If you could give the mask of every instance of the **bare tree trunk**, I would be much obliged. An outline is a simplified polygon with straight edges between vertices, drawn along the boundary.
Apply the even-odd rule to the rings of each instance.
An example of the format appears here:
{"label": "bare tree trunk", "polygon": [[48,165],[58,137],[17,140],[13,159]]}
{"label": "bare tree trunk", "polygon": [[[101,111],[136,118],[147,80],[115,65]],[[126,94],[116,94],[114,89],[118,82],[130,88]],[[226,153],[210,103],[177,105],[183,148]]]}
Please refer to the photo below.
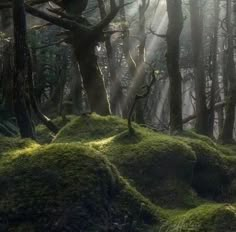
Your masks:
{"label": "bare tree trunk", "polygon": [[59,76],[58,74],[59,80],[58,79],[59,83],[59,95],[58,99],[59,97],[58,108],[58,114],[63,117],[64,117],[63,112],[63,106],[64,92],[67,79],[66,70],[67,72],[67,62],[66,58],[67,59],[65,55],[64,54],[61,58],[61,62],[62,66],[60,72]]}
{"label": "bare tree trunk", "polygon": [[37,103],[37,101],[34,94],[34,89],[32,71],[32,61],[29,49],[27,49],[27,64],[28,72],[27,81],[29,88],[29,98],[30,104],[35,114],[41,123],[42,123],[51,131],[55,134],[59,131],[59,130],[50,119],[43,114],[40,109]]}
{"label": "bare tree trunk", "polygon": [[[111,36],[109,35],[108,34],[105,38],[105,44],[107,53],[108,65],[110,76],[111,89],[110,90],[110,98],[111,110],[113,114],[118,114],[118,110],[119,106],[123,99],[122,88],[120,80],[118,79],[117,72],[117,66],[111,41]],[[100,8],[100,14],[102,19],[106,17],[107,13],[106,12],[105,3],[104,5],[104,0],[98,0],[99,10]]]}
{"label": "bare tree trunk", "polygon": [[220,1],[218,0],[214,0],[214,31],[212,36],[211,49],[211,59],[210,64],[211,62],[211,67],[212,73],[211,71],[212,77],[211,75],[212,80],[210,102],[209,112],[208,131],[208,136],[213,137],[214,128],[215,116],[215,107],[216,99],[218,98],[217,95],[216,91],[218,88],[218,69],[217,65],[218,61],[217,59],[218,41],[218,32],[219,20],[220,6],[219,8]]}
{"label": "bare tree trunk", "polygon": [[[120,18],[123,23],[122,30],[124,31],[123,34],[123,50],[125,59],[128,67],[128,71],[131,78],[131,83],[133,79],[134,80],[136,73],[136,64],[131,54],[130,49],[130,33],[128,23],[126,18],[126,14],[125,7],[124,7],[120,9]],[[127,118],[129,114],[130,108],[132,105],[132,101],[130,98],[130,92],[129,94],[130,89],[128,88],[131,86],[128,86],[127,96],[126,96],[122,106],[123,110],[123,115],[126,119]],[[120,5],[124,5],[124,0],[119,0],[120,4]]]}
{"label": "bare tree trunk", "polygon": [[86,40],[85,42],[80,44],[77,39],[80,35],[76,36],[73,45],[76,57],[78,61],[80,67],[80,71],[83,78],[83,84],[87,94],[88,100],[90,104],[90,108],[92,112],[95,112],[101,115],[110,115],[110,106],[108,101],[108,97],[106,91],[103,76],[97,62],[97,57],[95,53],[95,44],[90,43],[86,44]]}
{"label": "bare tree trunk", "polygon": [[167,55],[166,53],[167,61],[167,66],[169,77],[170,84],[170,88],[169,92],[170,94],[169,98],[170,108],[170,129],[171,133],[175,133],[177,131],[182,131],[183,127],[182,122],[182,79],[179,66],[180,46],[180,35],[182,31],[183,27],[182,0],[167,0],[167,9],[169,20],[168,28],[167,33]]}
{"label": "bare tree trunk", "polygon": [[27,98],[25,93],[26,91],[26,79],[27,71],[26,73],[27,57],[26,31],[26,22],[24,4],[24,0],[13,0],[13,9],[14,31],[14,38],[15,60],[14,86],[14,108],[18,125],[20,130],[21,138],[30,138],[35,139],[34,131],[34,127],[32,122],[30,109],[29,102],[27,102]]}
{"label": "bare tree trunk", "polygon": [[[129,87],[125,102],[126,107],[124,115],[126,116],[133,104],[136,95],[141,88],[146,84],[145,81],[145,45],[146,41],[145,28],[145,13],[149,5],[149,1],[145,0],[142,0],[139,5],[139,20],[138,24],[139,28],[139,34],[138,32],[139,41],[138,52],[134,56],[134,60],[130,52],[129,32],[127,27],[122,29],[127,31],[123,41],[123,47],[124,53],[128,67],[129,73],[132,79],[131,84]],[[144,114],[144,101],[142,98],[136,105],[135,111],[136,113],[136,122],[143,124],[145,123]],[[122,21],[126,22],[126,17],[124,8],[121,11],[121,17]],[[120,0],[120,4],[123,4],[125,2],[122,0]]]}
{"label": "bare tree trunk", "polygon": [[[139,6],[139,20],[138,24],[139,28],[139,42],[138,51],[139,51],[136,64],[137,64],[136,73],[137,80],[138,84],[137,89],[145,85],[145,76],[146,78],[145,71],[145,49],[146,39],[145,28],[146,22],[145,13],[149,5],[149,1],[146,0],[142,0]],[[144,107],[145,101],[144,99],[140,99],[136,106],[136,121],[141,124],[145,124],[145,116]]]}
{"label": "bare tree trunk", "polygon": [[236,90],[235,70],[234,55],[234,51],[233,46],[234,48],[233,39],[232,17],[232,0],[227,0],[226,20],[227,34],[227,40],[228,44],[227,51],[227,66],[226,64],[227,70],[228,90],[227,101],[224,124],[221,136],[221,139],[223,143],[229,143],[233,141],[233,134],[235,118],[235,112]]}
{"label": "bare tree trunk", "polygon": [[208,135],[208,114],[206,100],[206,83],[204,66],[203,43],[203,15],[202,11],[201,0],[190,0],[190,9],[191,21],[192,43],[193,57],[193,61],[195,80],[196,107],[196,121],[195,128],[198,133]]}
{"label": "bare tree trunk", "polygon": [[81,76],[77,61],[75,56],[73,54],[72,57],[72,66],[73,72],[71,88],[71,93],[72,101],[73,113],[75,114],[79,114],[83,112],[83,107],[82,90],[82,83]]}

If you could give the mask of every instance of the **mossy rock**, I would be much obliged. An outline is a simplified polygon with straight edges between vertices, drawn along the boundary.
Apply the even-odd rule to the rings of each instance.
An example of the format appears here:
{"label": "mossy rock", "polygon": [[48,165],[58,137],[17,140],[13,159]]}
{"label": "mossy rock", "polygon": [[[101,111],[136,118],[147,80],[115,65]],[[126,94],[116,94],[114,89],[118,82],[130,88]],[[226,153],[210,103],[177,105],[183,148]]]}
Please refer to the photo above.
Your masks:
{"label": "mossy rock", "polygon": [[135,134],[129,136],[128,132],[124,132],[107,141],[107,143],[100,142],[101,146],[99,148],[99,142],[94,145],[100,150],[102,150],[107,156],[110,161],[117,166],[122,175],[130,180],[140,192],[157,204],[167,208],[182,207],[192,207],[196,205],[198,201],[197,196],[191,188],[193,170],[196,160],[196,158],[190,147],[178,140],[169,136],[151,132],[147,129],[143,128],[136,128]]}
{"label": "mossy rock", "polygon": [[165,232],[205,232],[236,232],[236,208],[234,205],[226,204],[204,204],[194,209],[190,210],[185,213],[181,214],[170,219],[168,223],[162,226],[161,230],[154,230],[152,231]]}
{"label": "mossy rock", "polygon": [[188,138],[199,140],[203,142],[208,144],[210,146],[215,148],[217,147],[217,143],[214,140],[207,136],[203,135],[201,135],[192,130],[185,130],[187,131],[183,131],[180,135],[181,136]]}
{"label": "mossy rock", "polygon": [[43,146],[32,149],[9,153],[0,160],[0,222],[6,229],[1,231],[11,231],[18,232],[27,226],[32,229],[26,231],[32,232],[55,231],[91,231],[118,231],[119,227],[123,231],[129,231],[132,226],[132,231],[143,231],[149,226],[155,224],[159,224],[164,217],[161,211],[135,190],[124,180],[106,158],[93,149],[81,145],[63,144],[54,144]]}
{"label": "mossy rock", "polygon": [[[54,138],[55,136],[45,125],[41,124],[40,124],[35,127],[36,132],[36,136],[37,142],[39,142],[41,144],[47,144],[51,142]],[[62,128],[68,123],[72,120],[76,118],[78,116],[73,115],[69,115],[68,117],[67,115],[65,119],[61,118],[63,117],[58,117],[52,120],[53,123],[60,129]]]}
{"label": "mossy rock", "polygon": [[16,138],[12,138],[3,136],[0,136],[0,158],[2,154],[12,151],[15,151],[21,149],[31,148],[37,146],[39,145],[34,141],[30,139],[21,139],[17,137]]}
{"label": "mossy rock", "polygon": [[[182,138],[182,140],[190,146],[195,153],[197,159],[194,168],[193,181],[192,185],[195,190],[202,196],[207,198],[216,199],[226,194],[231,183],[235,177],[236,171],[236,157],[229,157],[225,156],[222,152],[214,147],[210,146],[209,143],[196,139]],[[230,158],[233,162],[229,162]]]}
{"label": "mossy rock", "polygon": [[55,138],[54,143],[67,143],[72,142],[83,143],[100,151],[107,156],[110,161],[115,165],[124,177],[128,178],[131,183],[143,194],[154,202],[164,207],[194,207],[202,203],[202,198],[222,200],[230,191],[234,193],[234,187],[230,190],[232,183],[236,178],[236,157],[229,148],[225,154],[214,141],[207,137],[199,135],[193,132],[187,132],[180,135],[182,136],[171,136],[155,132],[149,129],[141,127],[134,123],[133,124],[135,132],[132,136],[127,131],[127,121],[112,116],[104,117],[93,114],[92,115],[82,116],[72,121],[63,128]]}
{"label": "mossy rock", "polygon": [[108,138],[121,132],[125,130],[126,130],[127,126],[125,121],[117,117],[111,116],[109,116],[103,117],[96,114],[92,114],[90,115],[84,115],[77,118],[73,120],[64,127],[57,135],[54,140],[54,143],[60,143],[60,142],[64,143],[69,142],[87,142],[101,139]]}

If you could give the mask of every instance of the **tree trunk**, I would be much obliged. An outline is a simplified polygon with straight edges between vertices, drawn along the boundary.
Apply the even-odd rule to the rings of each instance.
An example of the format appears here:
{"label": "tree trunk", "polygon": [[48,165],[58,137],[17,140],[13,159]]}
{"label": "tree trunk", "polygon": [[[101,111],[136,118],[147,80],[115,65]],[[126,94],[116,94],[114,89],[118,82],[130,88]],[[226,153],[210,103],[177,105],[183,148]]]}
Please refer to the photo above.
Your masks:
{"label": "tree trunk", "polygon": [[81,35],[76,36],[73,44],[75,55],[78,61],[80,67],[80,71],[83,79],[83,84],[86,91],[90,107],[91,112],[95,112],[101,115],[110,115],[110,108],[104,82],[103,76],[99,67],[97,63],[97,57],[95,53],[95,45],[89,41],[88,42],[84,41],[78,43],[78,39],[77,41],[76,38],[80,38]]}
{"label": "tree trunk", "polygon": [[214,130],[215,114],[215,106],[216,100],[219,100],[216,94],[216,90],[218,89],[218,71],[217,62],[218,38],[218,34],[219,18],[220,8],[219,4],[220,4],[219,0],[214,0],[214,31],[212,36],[211,47],[211,62],[210,60],[211,68],[211,77],[212,81],[211,90],[211,94],[209,111],[208,130],[208,136],[213,137]]}
{"label": "tree trunk", "polygon": [[[146,22],[145,13],[149,5],[149,1],[145,0],[142,0],[139,6],[139,20],[138,24],[139,28],[139,41],[137,62],[136,63],[138,68],[136,68],[136,77],[139,77],[140,81],[139,80],[138,86],[139,88],[145,85],[147,80],[145,80],[146,75],[145,72],[145,51],[146,39],[145,28]],[[136,121],[141,124],[145,124],[145,114],[144,109],[145,101],[144,99],[140,99],[137,103],[136,108]]]}
{"label": "tree trunk", "polygon": [[[124,7],[120,9],[120,18],[123,23],[122,22],[123,37],[123,47],[122,45],[124,55],[128,68],[129,75],[131,78],[131,84],[133,79],[135,79],[136,71],[136,64],[131,54],[130,49],[130,35],[128,23],[126,19],[126,16],[125,7]],[[124,100],[122,105],[123,113],[124,118],[128,118],[129,112],[133,102],[130,98],[130,92],[129,87],[128,85],[127,95]],[[124,0],[119,0],[120,5],[124,5]],[[135,92],[133,95],[134,95],[135,98]]]}
{"label": "tree trunk", "polygon": [[233,140],[233,134],[235,119],[235,112],[236,90],[235,70],[234,55],[233,33],[232,22],[232,0],[227,0],[226,20],[227,34],[227,40],[228,44],[227,51],[227,65],[226,63],[227,70],[228,90],[227,103],[225,115],[225,119],[223,128],[221,136],[221,141],[224,143],[231,143]]}
{"label": "tree trunk", "polygon": [[167,60],[167,66],[169,77],[170,85],[169,94],[170,94],[169,98],[170,110],[170,132],[172,133],[182,131],[183,127],[182,122],[182,79],[179,66],[180,46],[180,35],[182,31],[183,27],[183,23],[182,4],[181,0],[167,0],[167,9],[169,21],[167,33],[167,52],[166,56]]}
{"label": "tree trunk", "polygon": [[[83,85],[86,91],[88,99],[90,106],[90,110],[97,113],[101,115],[107,115],[111,114],[110,106],[106,90],[103,76],[97,62],[97,57],[95,53],[97,42],[97,38],[93,38],[93,35],[86,32],[84,33],[77,32],[76,29],[72,31],[72,45],[76,59],[77,59],[80,68],[80,72],[83,80]],[[80,2],[76,1],[63,1],[64,7],[66,11],[69,15],[76,15],[78,18],[87,5],[89,1],[85,0]],[[83,17],[83,23],[89,25],[91,24]]]}
{"label": "tree trunk", "polygon": [[196,107],[196,121],[195,128],[197,133],[208,135],[208,114],[206,100],[206,85],[204,65],[203,44],[203,18],[201,2],[200,0],[190,0],[190,7],[191,23],[192,45],[193,57],[193,61],[195,80]]}
{"label": "tree trunk", "polygon": [[[118,79],[117,72],[116,62],[112,45],[111,40],[111,36],[107,35],[105,38],[105,43],[107,54],[108,63],[108,67],[110,75],[110,81],[111,85],[110,92],[110,98],[111,110],[113,114],[118,114],[118,111],[119,107],[121,101],[122,103],[123,96],[122,92],[122,88],[120,80]],[[100,8],[100,14],[102,19],[106,17],[106,9],[105,7],[104,0],[98,0],[99,10]]]}
{"label": "tree trunk", "polygon": [[14,108],[18,125],[20,130],[21,138],[30,138],[34,139],[35,137],[34,133],[34,129],[31,117],[29,102],[27,102],[27,98],[25,93],[26,87],[26,78],[27,72],[26,74],[27,55],[26,32],[26,22],[24,4],[24,0],[13,0],[13,9],[14,31],[14,38],[15,60],[14,86]]}
{"label": "tree trunk", "polygon": [[77,115],[82,113],[83,111],[83,105],[82,88],[82,83],[80,71],[78,65],[78,63],[75,56],[73,54],[72,56],[72,66],[73,72],[71,87],[71,95],[72,101],[73,113]]}

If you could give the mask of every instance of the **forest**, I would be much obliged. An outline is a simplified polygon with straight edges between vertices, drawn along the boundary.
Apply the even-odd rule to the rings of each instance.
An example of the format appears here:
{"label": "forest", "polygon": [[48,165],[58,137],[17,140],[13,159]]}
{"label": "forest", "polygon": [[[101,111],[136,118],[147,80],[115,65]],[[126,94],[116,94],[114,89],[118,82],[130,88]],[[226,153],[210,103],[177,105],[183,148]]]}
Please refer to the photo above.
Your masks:
{"label": "forest", "polygon": [[236,0],[25,0],[0,0],[0,232],[236,232]]}

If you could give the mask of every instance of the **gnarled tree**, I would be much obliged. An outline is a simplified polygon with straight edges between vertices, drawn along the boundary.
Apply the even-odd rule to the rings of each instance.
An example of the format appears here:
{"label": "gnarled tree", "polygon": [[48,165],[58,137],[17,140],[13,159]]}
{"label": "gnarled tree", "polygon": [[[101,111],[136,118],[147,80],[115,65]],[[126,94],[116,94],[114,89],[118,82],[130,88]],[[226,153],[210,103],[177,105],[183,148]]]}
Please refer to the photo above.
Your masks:
{"label": "gnarled tree", "polygon": [[[58,16],[52,15],[34,8],[29,5],[26,5],[27,12],[37,17],[39,17],[65,29],[67,37],[65,41],[71,44],[80,67],[80,71],[83,79],[83,83],[87,94],[90,105],[92,111],[96,112],[102,115],[110,114],[110,108],[104,83],[102,74],[97,63],[97,57],[95,53],[95,47],[99,41],[103,41],[104,37],[103,31],[116,15],[121,7],[116,5],[115,1],[111,0],[112,9],[97,25],[91,25],[86,18],[82,17],[81,14],[86,5],[86,1],[60,1],[54,2],[61,8],[51,9],[50,11]],[[77,8],[77,11],[73,10]]]}

